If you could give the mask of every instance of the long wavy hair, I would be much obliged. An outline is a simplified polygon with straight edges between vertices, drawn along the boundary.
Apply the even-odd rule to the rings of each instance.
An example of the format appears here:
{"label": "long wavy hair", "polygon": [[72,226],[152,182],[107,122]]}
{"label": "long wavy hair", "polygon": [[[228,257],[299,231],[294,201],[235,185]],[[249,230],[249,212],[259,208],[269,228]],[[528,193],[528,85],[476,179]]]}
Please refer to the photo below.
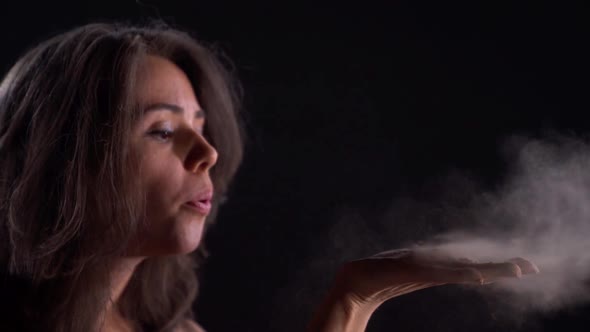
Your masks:
{"label": "long wavy hair", "polygon": [[[2,306],[0,325],[2,331],[95,331],[104,317],[101,313],[109,300],[109,274],[116,260],[124,255],[126,244],[140,226],[145,208],[145,193],[140,192],[137,159],[130,148],[130,134],[141,114],[135,94],[137,72],[143,56],[156,55],[172,61],[186,73],[207,116],[204,135],[219,152],[218,162],[210,171],[216,194],[206,226],[215,220],[220,201],[224,197],[241,161],[243,148],[243,132],[238,111],[241,91],[227,62],[220,52],[199,42],[187,33],[157,22],[141,26],[118,23],[95,23],[76,28],[47,40],[26,52],[8,72],[0,85],[0,302]],[[198,289],[196,269],[207,253],[202,244],[195,254],[147,258],[139,265],[118,303],[119,310],[142,331],[170,331],[192,316],[191,308]]]}

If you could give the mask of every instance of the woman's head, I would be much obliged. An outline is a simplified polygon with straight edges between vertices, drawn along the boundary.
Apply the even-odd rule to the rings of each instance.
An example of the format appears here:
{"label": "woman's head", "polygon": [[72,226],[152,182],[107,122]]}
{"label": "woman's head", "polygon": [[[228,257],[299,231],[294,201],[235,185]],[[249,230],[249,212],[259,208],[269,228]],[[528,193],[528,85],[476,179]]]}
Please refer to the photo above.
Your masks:
{"label": "woman's head", "polygon": [[209,170],[217,163],[218,153],[205,139],[206,114],[202,107],[186,74],[176,65],[168,59],[158,56],[148,55],[140,63],[136,86],[137,102],[143,114],[132,132],[131,148],[135,155],[140,156],[138,171],[146,197],[145,229],[132,241],[129,254],[143,256],[186,253],[196,249],[202,235],[204,220],[209,212],[213,185],[209,176]]}
{"label": "woman's head", "polygon": [[[162,25],[140,27],[112,24],[90,24],[49,39],[26,53],[8,73],[0,87],[0,261],[10,275],[29,280],[37,286],[52,280],[80,280],[92,269],[99,270],[120,255],[165,255],[191,252],[199,243],[205,216],[186,202],[205,198],[198,196],[214,188],[213,205],[209,220],[215,217],[218,200],[223,195],[236,171],[242,155],[241,133],[236,113],[238,92],[230,76],[211,51],[186,34]],[[150,266],[150,275],[157,279],[157,268]],[[178,257],[167,260],[178,265]]]}

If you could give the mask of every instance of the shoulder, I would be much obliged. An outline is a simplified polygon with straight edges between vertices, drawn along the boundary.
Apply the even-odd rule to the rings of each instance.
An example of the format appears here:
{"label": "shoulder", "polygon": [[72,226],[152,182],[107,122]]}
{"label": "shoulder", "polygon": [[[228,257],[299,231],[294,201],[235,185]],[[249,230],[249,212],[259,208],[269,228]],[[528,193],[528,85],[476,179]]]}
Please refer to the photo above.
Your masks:
{"label": "shoulder", "polygon": [[206,332],[202,327],[193,320],[187,319],[178,324],[178,325],[174,330],[174,332]]}

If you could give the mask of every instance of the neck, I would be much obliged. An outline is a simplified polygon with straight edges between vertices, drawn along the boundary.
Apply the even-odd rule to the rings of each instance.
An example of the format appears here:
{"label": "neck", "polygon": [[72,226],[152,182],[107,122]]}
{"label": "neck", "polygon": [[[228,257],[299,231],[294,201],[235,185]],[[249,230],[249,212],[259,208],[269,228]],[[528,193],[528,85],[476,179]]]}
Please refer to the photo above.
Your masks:
{"label": "neck", "polygon": [[127,286],[137,266],[143,261],[144,257],[136,257],[132,258],[123,258],[118,261],[113,268],[111,275],[111,282],[110,299],[109,303],[117,303],[121,295]]}
{"label": "neck", "polygon": [[126,330],[119,327],[125,324],[125,320],[122,316],[117,307],[117,304],[121,296],[128,284],[137,266],[143,261],[144,257],[135,257],[133,258],[121,258],[113,267],[111,274],[111,279],[110,298],[105,309],[105,317],[103,331]]}

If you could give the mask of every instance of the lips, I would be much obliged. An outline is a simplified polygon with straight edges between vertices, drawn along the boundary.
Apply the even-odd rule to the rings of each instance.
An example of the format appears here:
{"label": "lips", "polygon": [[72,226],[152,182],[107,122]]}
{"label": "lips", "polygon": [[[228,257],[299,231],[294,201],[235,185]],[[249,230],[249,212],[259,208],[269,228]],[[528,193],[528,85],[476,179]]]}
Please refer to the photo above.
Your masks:
{"label": "lips", "polygon": [[191,200],[185,203],[186,206],[199,213],[205,215],[209,214],[212,206],[212,202],[213,194],[212,190],[207,189],[207,190],[201,192],[193,196]]}

